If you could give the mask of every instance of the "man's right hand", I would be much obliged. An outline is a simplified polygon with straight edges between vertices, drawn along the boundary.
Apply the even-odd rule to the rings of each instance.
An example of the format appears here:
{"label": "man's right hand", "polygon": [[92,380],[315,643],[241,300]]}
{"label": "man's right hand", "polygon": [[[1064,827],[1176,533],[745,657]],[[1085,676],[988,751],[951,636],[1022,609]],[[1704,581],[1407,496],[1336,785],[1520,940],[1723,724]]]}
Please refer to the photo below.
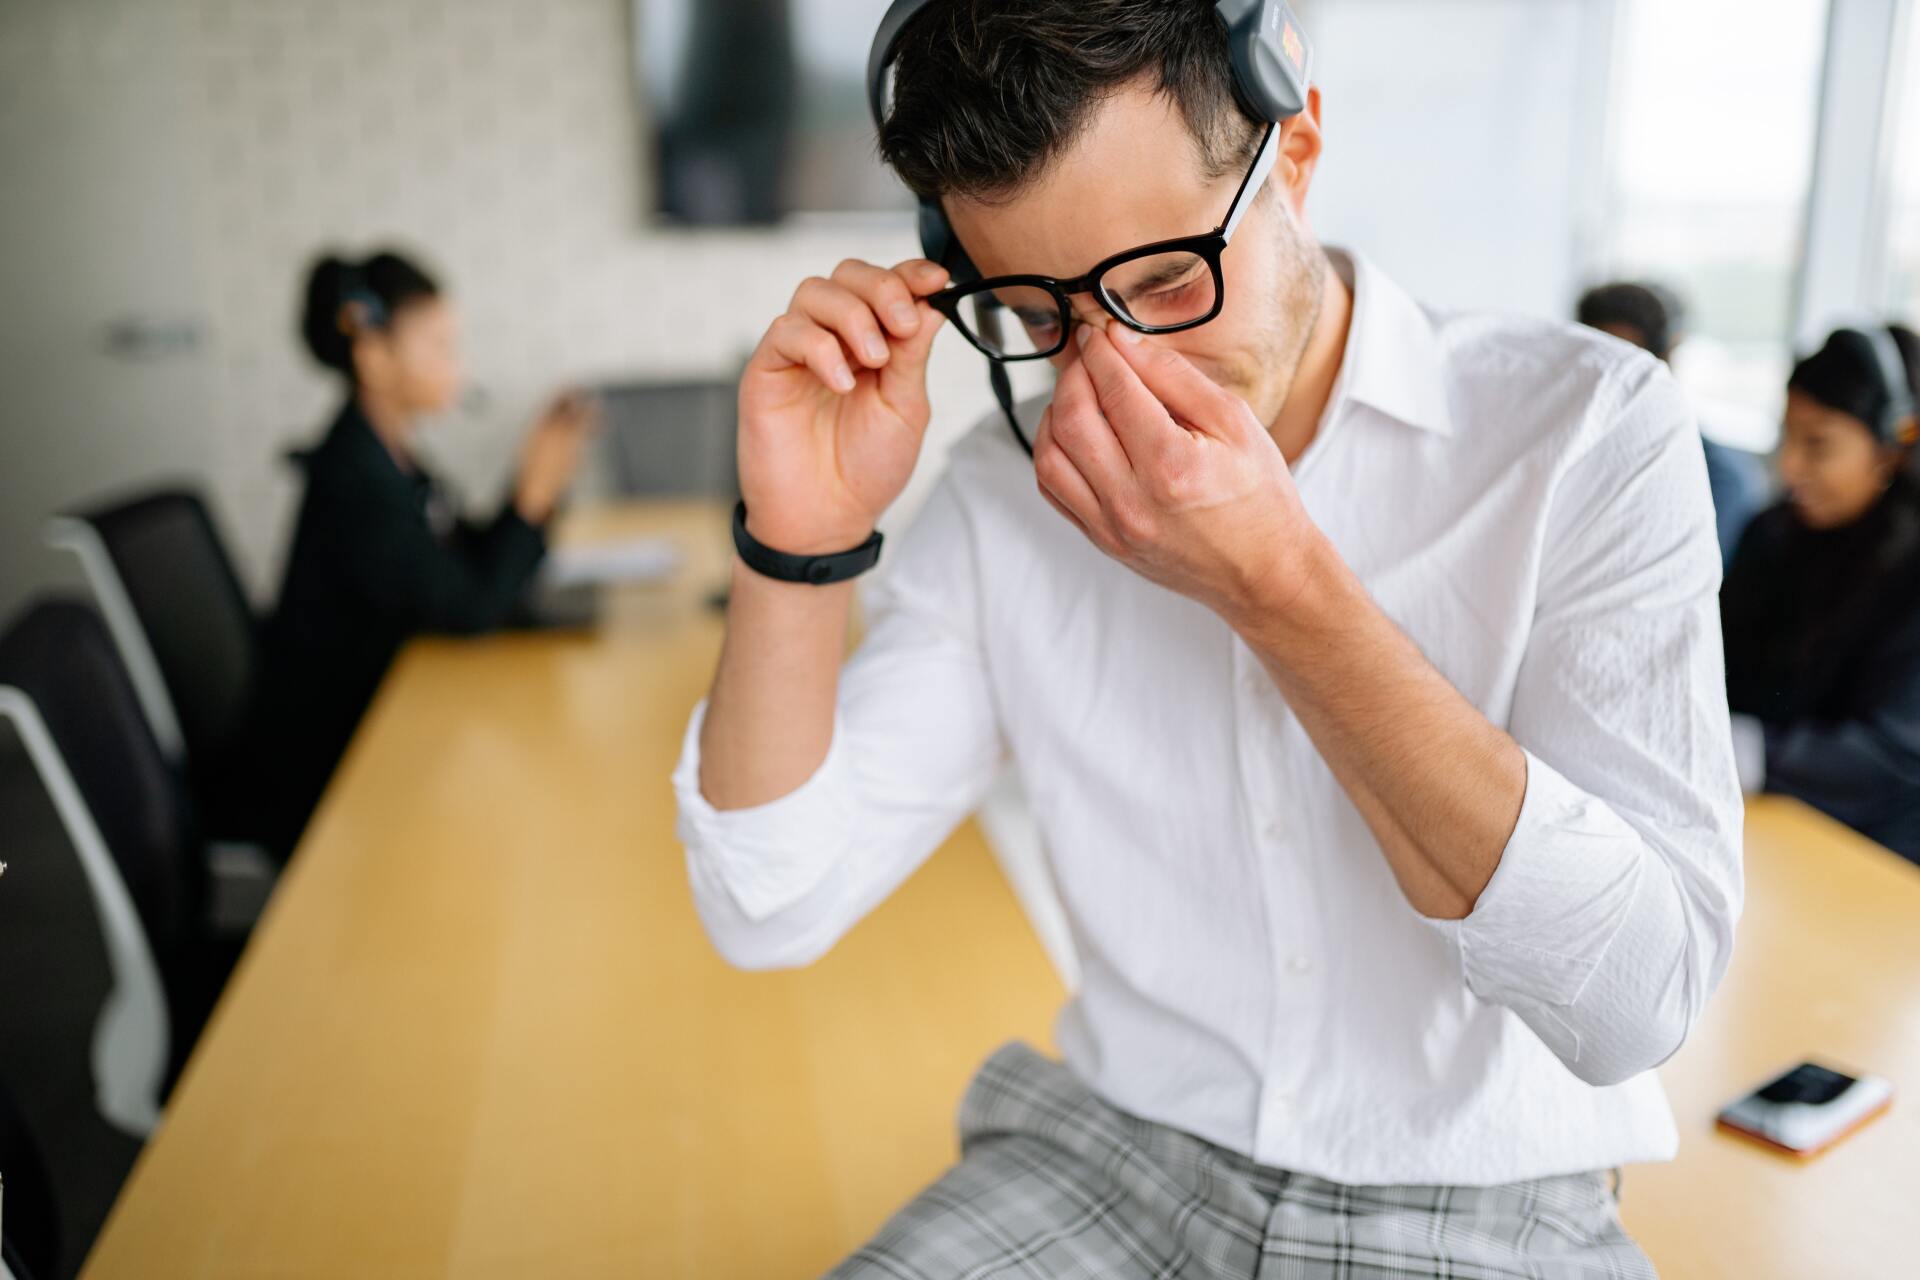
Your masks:
{"label": "man's right hand", "polygon": [[918,258],[889,270],[857,260],[844,261],[828,279],[810,277],[797,288],[787,312],[774,321],[748,363],[739,393],[739,469],[750,534],[765,545],[795,555],[842,551],[867,539],[879,516],[907,484],[930,418],[925,373],[929,349],[943,317],[922,299],[948,283],[945,268]]}

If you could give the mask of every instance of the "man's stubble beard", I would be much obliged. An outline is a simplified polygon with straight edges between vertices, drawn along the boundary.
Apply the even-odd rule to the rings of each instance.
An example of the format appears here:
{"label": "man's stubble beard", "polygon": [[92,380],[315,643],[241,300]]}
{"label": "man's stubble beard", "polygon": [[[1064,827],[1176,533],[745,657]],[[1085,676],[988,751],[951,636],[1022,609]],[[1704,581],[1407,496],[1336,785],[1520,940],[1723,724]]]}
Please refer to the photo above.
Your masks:
{"label": "man's stubble beard", "polygon": [[1228,388],[1244,398],[1262,422],[1271,427],[1293,385],[1324,306],[1326,273],[1332,269],[1323,249],[1284,203],[1275,202],[1275,231],[1280,263],[1281,288],[1271,297],[1254,340],[1248,344],[1248,364],[1235,370]]}

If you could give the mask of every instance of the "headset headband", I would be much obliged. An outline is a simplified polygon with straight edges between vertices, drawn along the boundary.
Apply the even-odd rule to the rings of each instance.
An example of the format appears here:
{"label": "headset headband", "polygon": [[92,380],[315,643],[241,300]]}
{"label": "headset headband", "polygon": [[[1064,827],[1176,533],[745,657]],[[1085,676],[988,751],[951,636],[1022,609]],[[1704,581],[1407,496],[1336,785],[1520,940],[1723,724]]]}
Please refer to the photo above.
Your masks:
{"label": "headset headband", "polygon": [[1887,403],[1876,426],[1878,435],[1883,442],[1896,442],[1902,423],[1916,414],[1915,400],[1904,357],[1890,326],[1876,325],[1858,330],[1868,341],[1874,354],[1880,377],[1887,395]]}

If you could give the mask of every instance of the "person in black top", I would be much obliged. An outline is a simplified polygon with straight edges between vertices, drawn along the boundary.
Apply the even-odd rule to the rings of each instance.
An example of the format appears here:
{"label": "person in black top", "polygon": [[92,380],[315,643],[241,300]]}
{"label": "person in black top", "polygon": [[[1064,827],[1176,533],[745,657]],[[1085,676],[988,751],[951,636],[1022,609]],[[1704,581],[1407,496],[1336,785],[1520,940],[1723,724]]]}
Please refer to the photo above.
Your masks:
{"label": "person in black top", "polygon": [[264,669],[254,702],[257,825],[265,841],[284,856],[291,848],[400,645],[420,632],[472,634],[500,627],[519,605],[545,553],[544,527],[577,467],[594,415],[587,400],[562,396],[530,430],[511,497],[490,525],[474,526],[461,521],[411,449],[420,422],[453,406],[461,377],[455,314],[432,278],[394,253],[379,253],[356,265],[328,256],[312,267],[301,329],[314,358],[346,379],[345,401],[320,444],[304,455],[306,489],[276,609],[266,629]]}
{"label": "person in black top", "polygon": [[1778,462],[1787,497],[1752,520],[1728,570],[1721,597],[1729,697],[1743,784],[1799,797],[1908,858],[1920,862],[1920,486],[1909,464],[1916,431],[1913,404],[1920,387],[1920,337],[1897,327],[1874,331],[1840,329],[1792,371]]}

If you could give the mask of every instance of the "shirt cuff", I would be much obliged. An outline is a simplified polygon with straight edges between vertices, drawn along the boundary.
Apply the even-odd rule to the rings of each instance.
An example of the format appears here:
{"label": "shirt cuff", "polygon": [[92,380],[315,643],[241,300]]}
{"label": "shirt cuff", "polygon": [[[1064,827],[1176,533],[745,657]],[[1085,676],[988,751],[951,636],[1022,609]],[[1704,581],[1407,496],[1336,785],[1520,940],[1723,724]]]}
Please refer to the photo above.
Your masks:
{"label": "shirt cuff", "polygon": [[1426,920],[1456,943],[1469,988],[1479,997],[1508,1007],[1572,1005],[1628,916],[1644,866],[1645,850],[1640,835],[1603,802],[1586,793],[1528,751],[1526,788],[1519,818],[1494,873],[1469,915],[1458,921]]}
{"label": "shirt cuff", "polygon": [[1766,773],[1767,737],[1764,723],[1752,715],[1734,714],[1730,721],[1736,770],[1742,791],[1750,794],[1759,792],[1764,788]]}
{"label": "shirt cuff", "polygon": [[764,804],[735,810],[717,811],[700,792],[700,734],[708,705],[704,699],[692,713],[673,780],[678,806],[677,832],[691,859],[704,865],[726,890],[744,916],[757,923],[798,902],[824,879],[851,845],[852,815],[842,778],[845,768],[841,728],[837,716],[828,754],[816,771],[793,792]]}

